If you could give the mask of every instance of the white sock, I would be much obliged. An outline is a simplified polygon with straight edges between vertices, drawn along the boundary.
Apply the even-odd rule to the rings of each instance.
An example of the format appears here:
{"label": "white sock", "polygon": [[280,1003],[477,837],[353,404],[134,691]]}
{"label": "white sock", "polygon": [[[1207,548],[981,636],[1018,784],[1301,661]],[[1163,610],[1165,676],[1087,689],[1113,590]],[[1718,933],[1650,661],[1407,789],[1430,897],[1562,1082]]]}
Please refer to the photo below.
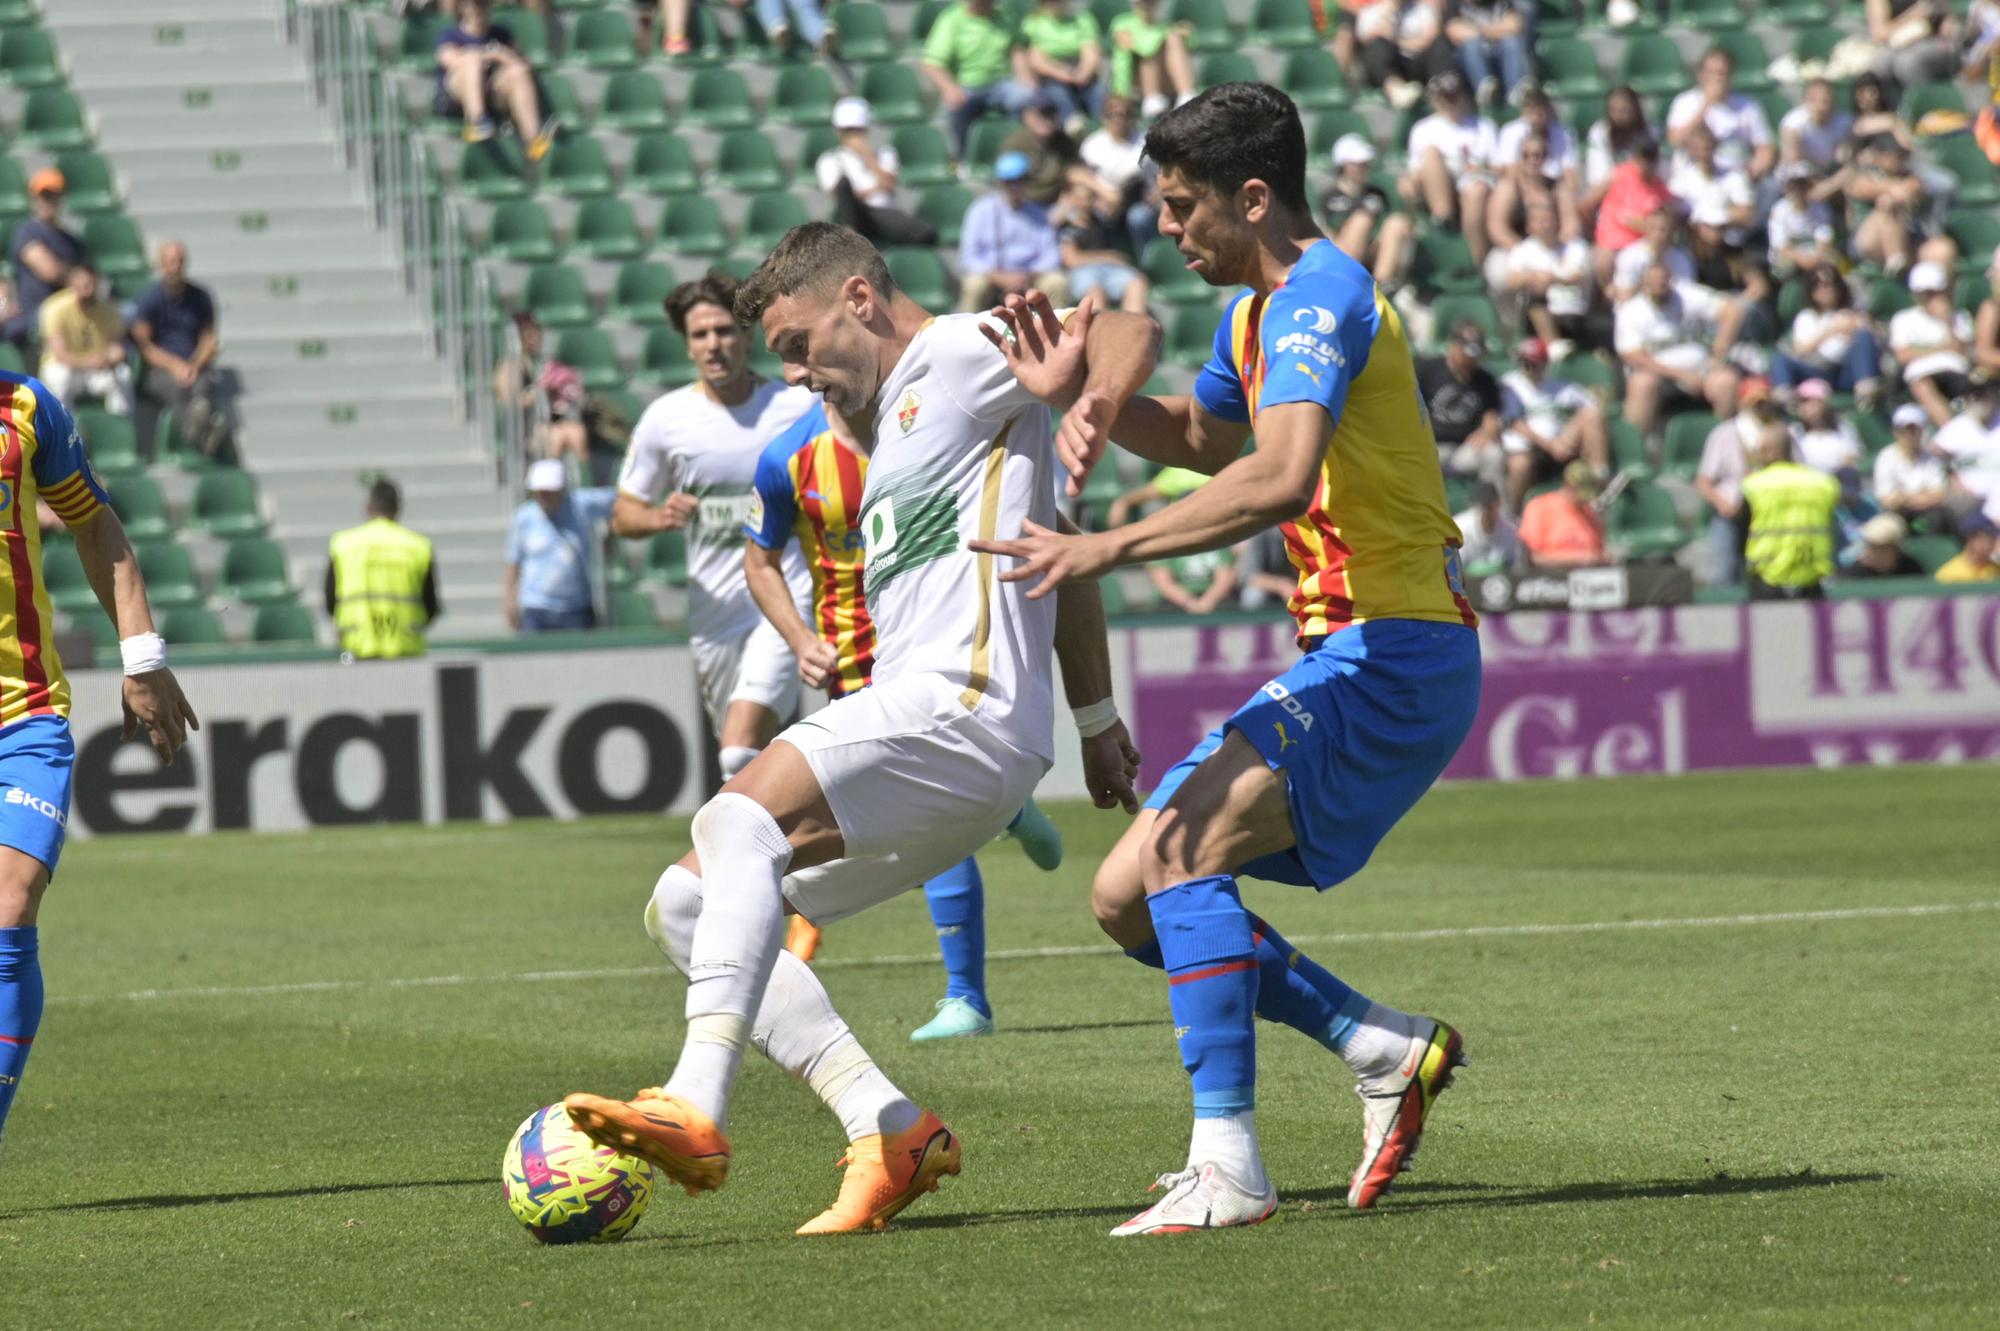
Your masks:
{"label": "white sock", "polygon": [[762,750],[743,746],[724,746],[719,751],[719,769],[723,781],[727,782],[749,765]]}
{"label": "white sock", "polygon": [[[893,1134],[913,1126],[922,1112],[876,1067],[837,1012],[813,970],[796,957],[781,950],[753,1023],[751,1042],[783,1070],[806,1081],[840,1119],[850,1141],[876,1133]],[[648,932],[674,965],[685,973],[695,924],[701,913],[701,879],[676,865],[662,875],[645,913]]]}
{"label": "white sock", "polygon": [[1410,1041],[1416,1032],[1419,1019],[1413,1015],[1371,1001],[1367,1011],[1350,1035],[1340,1054],[1367,1089],[1372,1082],[1396,1076],[1409,1051]]}
{"label": "white sock", "polygon": [[1247,1110],[1234,1115],[1195,1118],[1187,1165],[1193,1167],[1206,1163],[1216,1164],[1237,1183],[1249,1191],[1260,1194],[1270,1188],[1263,1166],[1254,1120],[1254,1111]]}
{"label": "white sock", "polygon": [[791,853],[786,837],[767,811],[747,796],[724,793],[713,798],[696,814],[691,831],[704,871],[704,891],[689,950],[686,1043],[665,1090],[688,1100],[722,1127],[752,1021],[767,986],[782,943],[784,902],[780,883]]}

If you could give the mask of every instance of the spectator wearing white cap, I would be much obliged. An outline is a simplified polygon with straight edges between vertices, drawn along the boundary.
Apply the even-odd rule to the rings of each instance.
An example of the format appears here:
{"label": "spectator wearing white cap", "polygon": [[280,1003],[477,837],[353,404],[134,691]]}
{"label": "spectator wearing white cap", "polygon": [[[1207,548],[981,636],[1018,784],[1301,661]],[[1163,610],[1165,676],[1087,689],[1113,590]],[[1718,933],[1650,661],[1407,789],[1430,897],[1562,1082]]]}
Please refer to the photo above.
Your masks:
{"label": "spectator wearing white cap", "polygon": [[1396,210],[1387,192],[1371,181],[1370,173],[1377,156],[1372,144],[1361,134],[1341,135],[1331,151],[1336,170],[1335,181],[1322,200],[1322,219],[1338,247],[1370,270],[1377,284],[1387,289],[1397,286],[1412,233],[1411,220],[1406,213]]}
{"label": "spectator wearing white cap", "polygon": [[935,226],[896,207],[900,160],[893,146],[876,144],[871,137],[872,108],[864,98],[850,96],[839,99],[833,108],[832,125],[840,133],[837,145],[822,153],[814,166],[818,186],[834,203],[834,220],[848,226],[878,245],[934,245],[938,239]]}
{"label": "spectator wearing white cap", "polygon": [[593,572],[600,525],[608,522],[617,491],[613,487],[570,491],[565,464],[551,457],[531,463],[525,479],[529,497],[515,512],[508,542],[504,594],[504,608],[510,626],[523,633],[593,628],[596,624]]}
{"label": "spectator wearing white cap", "polygon": [[1926,575],[1922,565],[1902,547],[1909,530],[1903,518],[1892,512],[1881,512],[1861,525],[1859,548],[1840,571],[1843,577],[1853,579],[1871,579],[1889,577],[1921,577]]}
{"label": "spectator wearing white cap", "polygon": [[1897,406],[1892,418],[1893,442],[1877,456],[1873,470],[1873,488],[1876,501],[1886,511],[1913,520],[1933,514],[1945,506],[1949,485],[1944,460],[1931,448],[1926,437],[1931,425],[1927,413],[1913,402]]}
{"label": "spectator wearing white cap", "polygon": [[1935,425],[1942,426],[1952,419],[1951,400],[1965,392],[1971,365],[1969,357],[1974,332],[1971,315],[1952,306],[1950,274],[1942,264],[1923,262],[1911,269],[1909,286],[1917,304],[1894,315],[1889,326],[1889,347],[1899,366],[1905,386]]}
{"label": "spectator wearing white cap", "polygon": [[1935,434],[1934,446],[1950,463],[1954,492],[1946,498],[1948,506],[1958,513],[1979,507],[1992,520],[2000,523],[2000,378],[1978,378],[1969,382],[1963,410]]}

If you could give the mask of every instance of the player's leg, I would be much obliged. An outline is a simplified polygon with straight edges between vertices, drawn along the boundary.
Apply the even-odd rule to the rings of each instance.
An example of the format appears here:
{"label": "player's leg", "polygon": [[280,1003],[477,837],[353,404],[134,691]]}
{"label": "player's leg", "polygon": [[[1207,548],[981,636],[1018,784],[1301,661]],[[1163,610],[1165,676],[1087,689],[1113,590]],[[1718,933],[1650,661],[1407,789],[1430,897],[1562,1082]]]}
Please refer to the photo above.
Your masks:
{"label": "player's leg", "polygon": [[925,882],[924,891],[947,976],[947,994],[938,1004],[937,1016],[912,1032],[910,1039],[915,1042],[990,1034],[994,1028],[991,1008],[985,989],[985,938],[983,881],[975,858],[969,857]]}
{"label": "player's leg", "polygon": [[8,728],[0,746],[0,782],[12,797],[0,806],[0,1134],[4,1134],[7,1118],[37,1032],[45,998],[39,958],[38,912],[63,847],[75,750],[67,721],[54,715],[21,720]]}
{"label": "player's leg", "polygon": [[767,746],[798,709],[799,689],[796,660],[779,633],[766,621],[760,621],[730,660],[727,702],[718,725],[719,761],[724,781],[730,780]]}
{"label": "player's leg", "polygon": [[731,780],[746,768],[755,757],[773,741],[780,728],[780,718],[769,708],[759,703],[736,699],[727,707],[719,736],[719,761],[725,782]]}

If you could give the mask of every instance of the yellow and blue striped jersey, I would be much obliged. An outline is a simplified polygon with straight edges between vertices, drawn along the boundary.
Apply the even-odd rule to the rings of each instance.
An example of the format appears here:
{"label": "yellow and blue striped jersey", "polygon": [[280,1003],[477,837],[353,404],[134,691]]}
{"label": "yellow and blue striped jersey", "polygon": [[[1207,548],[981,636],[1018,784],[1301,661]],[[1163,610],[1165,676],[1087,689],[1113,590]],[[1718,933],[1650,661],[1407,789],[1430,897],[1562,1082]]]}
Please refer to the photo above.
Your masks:
{"label": "yellow and blue striped jersey", "polygon": [[37,714],[67,716],[71,694],[54,644],[54,615],[41,572],[41,538],[36,511],[39,497],[69,526],[89,522],[109,499],[88,466],[80,434],[69,411],[42,383],[22,375],[0,371],[0,537],[6,544],[4,567],[0,567],[0,727]]}
{"label": "yellow and blue striped jersey", "polygon": [[1464,594],[1457,553],[1461,538],[1447,505],[1435,439],[1417,381],[1412,353],[1399,316],[1365,269],[1326,239],[1310,244],[1282,283],[1266,297],[1244,290],[1228,307],[1194,391],[1197,403],[1217,419],[1253,425],[1260,409],[1295,402],[1318,403],[1331,419],[1315,497],[1305,513],[1281,526],[1299,581],[1289,604],[1303,642],[1370,619],[1397,618],[1477,625],[1476,616]]}

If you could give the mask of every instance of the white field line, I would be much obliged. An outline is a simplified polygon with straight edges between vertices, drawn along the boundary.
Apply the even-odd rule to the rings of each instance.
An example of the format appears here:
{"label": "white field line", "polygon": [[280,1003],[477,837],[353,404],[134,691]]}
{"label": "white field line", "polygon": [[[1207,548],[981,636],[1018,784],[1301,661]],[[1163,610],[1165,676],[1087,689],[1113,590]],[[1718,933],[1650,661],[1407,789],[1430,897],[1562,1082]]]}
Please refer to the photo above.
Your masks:
{"label": "white field line", "polygon": [[[1491,938],[1521,938],[1657,930],[1668,930],[1931,917],[2000,911],[2000,900],[1925,905],[1865,907],[1811,911],[1563,923],[1498,925],[1416,930],[1288,935],[1294,943],[1331,944],[1440,941]],[[379,989],[385,990],[476,985],[608,980],[662,976],[666,967],[634,967],[609,969],[559,970],[482,975],[445,975],[367,980],[330,980],[263,985],[149,989],[91,995],[52,995],[46,1002],[63,1005],[210,998],[252,997]],[[1020,961],[1118,955],[1120,950],[1110,944],[997,950],[988,954],[988,961]],[[820,970],[938,964],[935,953],[823,958],[814,964]]]}

